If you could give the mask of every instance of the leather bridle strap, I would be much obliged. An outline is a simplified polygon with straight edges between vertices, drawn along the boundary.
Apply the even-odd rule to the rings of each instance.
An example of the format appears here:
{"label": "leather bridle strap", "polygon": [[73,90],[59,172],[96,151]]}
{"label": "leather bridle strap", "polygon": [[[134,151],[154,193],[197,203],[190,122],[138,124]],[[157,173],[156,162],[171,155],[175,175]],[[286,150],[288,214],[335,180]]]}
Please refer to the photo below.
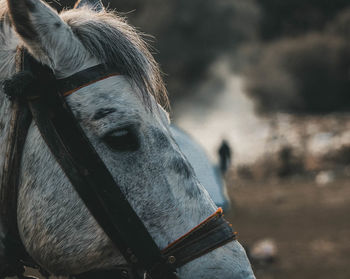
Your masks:
{"label": "leather bridle strap", "polygon": [[65,97],[66,97],[78,90],[94,83],[108,78],[114,76],[120,75],[120,70],[112,70],[102,63],[98,65],[94,66],[83,71],[78,72],[66,78],[57,80],[56,84],[57,84],[58,88],[57,88],[60,93]]}

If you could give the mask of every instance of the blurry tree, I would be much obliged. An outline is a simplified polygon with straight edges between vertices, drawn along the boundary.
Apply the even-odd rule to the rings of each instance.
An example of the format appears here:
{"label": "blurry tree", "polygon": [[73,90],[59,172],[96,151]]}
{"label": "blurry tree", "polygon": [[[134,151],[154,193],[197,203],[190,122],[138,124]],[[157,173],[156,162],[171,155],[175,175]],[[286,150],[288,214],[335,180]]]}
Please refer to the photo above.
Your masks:
{"label": "blurry tree", "polygon": [[269,44],[264,44],[256,50],[254,62],[246,73],[247,79],[246,85],[248,93],[256,100],[257,108],[262,112],[269,112],[280,111],[294,113],[327,113],[337,111],[350,111],[350,25],[350,9],[342,12],[331,22],[327,24],[323,32],[313,32],[293,38],[284,37]]}
{"label": "blurry tree", "polygon": [[[259,11],[253,0],[168,0],[103,0],[104,3],[121,14],[127,16],[129,22],[143,32],[152,35],[155,39],[150,38],[151,44],[156,49],[155,53],[156,59],[161,65],[170,96],[184,96],[191,93],[195,84],[204,77],[209,66],[220,56],[237,48],[241,43],[256,37],[256,28],[259,18]],[[47,1],[57,9],[67,6],[73,7],[74,1],[63,0]]]}
{"label": "blurry tree", "polygon": [[350,4],[348,0],[286,0],[264,0],[258,1],[263,13],[260,29],[261,38],[264,40],[278,39],[283,36],[293,36],[303,34],[311,31],[322,30],[327,23],[333,19],[336,14],[340,12]]}

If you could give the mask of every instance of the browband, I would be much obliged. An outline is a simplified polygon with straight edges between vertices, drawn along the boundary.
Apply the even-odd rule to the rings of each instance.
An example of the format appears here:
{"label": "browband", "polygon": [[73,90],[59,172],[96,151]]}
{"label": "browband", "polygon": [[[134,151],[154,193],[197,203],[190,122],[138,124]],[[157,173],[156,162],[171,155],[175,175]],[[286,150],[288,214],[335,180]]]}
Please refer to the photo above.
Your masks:
{"label": "browband", "polygon": [[65,97],[70,95],[76,91],[82,88],[92,84],[99,81],[109,78],[109,77],[121,75],[119,71],[115,69],[111,69],[111,68],[104,64],[100,64],[95,66],[94,66],[76,73],[66,78],[56,80],[57,88],[60,93]]}
{"label": "browband", "polygon": [[66,97],[80,89],[87,86],[110,77],[121,75],[120,71],[114,68],[111,68],[104,64],[100,64],[78,72],[68,77],[61,79],[56,79],[55,77],[49,68],[36,62],[36,64],[32,64],[32,67],[38,75],[34,75],[33,72],[26,69],[17,73],[10,79],[3,81],[3,88],[5,93],[10,99],[14,99],[18,98],[23,99],[34,100],[47,94],[48,90],[57,90],[62,96]]}

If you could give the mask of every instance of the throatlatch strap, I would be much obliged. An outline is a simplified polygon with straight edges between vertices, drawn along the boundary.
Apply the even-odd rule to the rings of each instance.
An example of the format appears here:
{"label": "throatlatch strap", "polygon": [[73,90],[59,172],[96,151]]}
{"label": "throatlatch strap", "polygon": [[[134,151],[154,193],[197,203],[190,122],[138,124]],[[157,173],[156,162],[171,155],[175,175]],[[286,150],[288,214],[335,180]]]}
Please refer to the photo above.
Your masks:
{"label": "throatlatch strap", "polygon": [[20,164],[27,132],[31,121],[31,115],[28,108],[23,104],[17,100],[12,103],[10,131],[7,148],[1,184],[0,203],[0,209],[1,215],[0,219],[4,235],[3,243],[5,250],[6,264],[0,265],[0,278],[10,277],[23,274],[24,270],[22,261],[30,262],[29,257],[21,241],[18,230],[17,221],[17,200],[19,177]]}
{"label": "throatlatch strap", "polygon": [[[11,102],[11,107],[10,128],[6,151],[0,190],[0,217],[2,229],[5,236],[3,245],[5,249],[6,262],[0,268],[0,278],[11,277],[16,275],[26,279],[23,275],[24,269],[24,265],[36,267],[36,265],[27,253],[23,245],[19,235],[17,221],[17,201],[19,182],[20,166],[25,142],[30,125],[32,120],[32,116],[26,102],[18,98],[13,98]],[[22,50],[18,48],[16,56],[16,71],[19,72],[23,70],[23,61]]]}

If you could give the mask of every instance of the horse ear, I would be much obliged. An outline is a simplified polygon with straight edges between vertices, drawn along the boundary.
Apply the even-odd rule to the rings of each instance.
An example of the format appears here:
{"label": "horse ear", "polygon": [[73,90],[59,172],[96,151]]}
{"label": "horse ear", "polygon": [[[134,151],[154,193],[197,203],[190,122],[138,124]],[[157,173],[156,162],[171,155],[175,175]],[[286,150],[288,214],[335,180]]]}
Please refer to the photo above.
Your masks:
{"label": "horse ear", "polygon": [[101,0],[78,0],[75,5],[74,8],[80,8],[84,6],[88,6],[92,8],[94,10],[99,12],[104,10],[103,2],[102,4]]}
{"label": "horse ear", "polygon": [[36,59],[49,66],[58,73],[64,73],[75,64],[80,64],[78,60],[84,56],[86,51],[80,41],[76,38],[71,29],[60,17],[55,11],[41,0],[7,0],[11,21],[14,28],[28,49]]}

